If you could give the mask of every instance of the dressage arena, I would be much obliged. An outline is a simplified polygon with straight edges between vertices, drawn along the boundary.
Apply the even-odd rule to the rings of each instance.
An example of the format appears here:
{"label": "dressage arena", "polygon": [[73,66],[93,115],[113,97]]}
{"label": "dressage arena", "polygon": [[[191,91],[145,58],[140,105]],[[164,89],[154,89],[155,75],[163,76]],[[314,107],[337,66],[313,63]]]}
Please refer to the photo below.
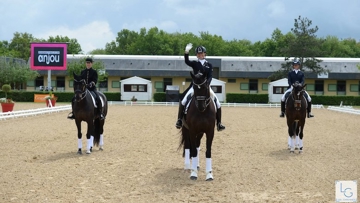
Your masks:
{"label": "dressage arena", "polygon": [[[104,151],[99,151],[96,146],[92,154],[77,155],[77,131],[74,121],[66,119],[68,111],[14,119],[0,120],[1,149],[0,164],[0,202],[134,202],[335,202],[335,180],[356,180],[360,183],[360,141],[359,132],[360,115],[331,111],[324,108],[312,110],[315,118],[307,119],[304,131],[304,154],[290,154],[287,148],[287,132],[286,119],[279,117],[280,108],[223,107],[223,123],[226,127],[225,131],[215,133],[212,152],[214,181],[205,181],[205,139],[202,140],[200,156],[200,169],[197,182],[189,179],[190,172],[183,170],[184,164],[181,150],[177,150],[180,137],[179,131],[175,127],[178,106],[134,106],[110,105],[105,125],[104,142]],[[30,103],[16,103],[15,110],[35,108],[42,108],[46,104]],[[86,126],[83,122],[83,151],[86,147],[85,134]]]}

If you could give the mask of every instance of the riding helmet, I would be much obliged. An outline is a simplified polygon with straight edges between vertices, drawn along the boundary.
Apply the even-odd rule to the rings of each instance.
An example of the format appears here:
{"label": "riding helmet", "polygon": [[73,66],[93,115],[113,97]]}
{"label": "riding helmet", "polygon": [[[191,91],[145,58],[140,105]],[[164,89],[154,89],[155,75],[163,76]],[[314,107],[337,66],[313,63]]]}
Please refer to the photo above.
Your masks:
{"label": "riding helmet", "polygon": [[195,50],[196,54],[201,53],[206,53],[206,48],[203,46],[198,46]]}
{"label": "riding helmet", "polygon": [[89,62],[93,63],[93,59],[91,57],[87,57],[85,61],[88,62]]}
{"label": "riding helmet", "polygon": [[301,65],[301,64],[300,60],[296,58],[296,59],[293,60],[292,65],[296,64]]}

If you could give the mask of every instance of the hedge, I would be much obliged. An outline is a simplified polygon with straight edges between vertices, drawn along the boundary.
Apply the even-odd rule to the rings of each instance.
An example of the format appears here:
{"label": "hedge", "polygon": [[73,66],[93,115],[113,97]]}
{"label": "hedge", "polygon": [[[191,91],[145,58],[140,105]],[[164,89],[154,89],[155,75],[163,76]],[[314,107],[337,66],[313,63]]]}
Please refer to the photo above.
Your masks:
{"label": "hedge", "polygon": [[[34,94],[48,94],[48,92],[38,91],[22,91],[12,90],[9,94],[8,92],[8,97],[10,97],[16,102],[33,102],[34,100]],[[75,94],[72,92],[58,92],[54,91],[53,94],[57,97],[58,97],[57,101],[60,102],[70,102]],[[120,92],[104,92],[105,96],[107,97],[108,101],[120,101],[120,96],[121,96]],[[5,93],[1,91],[0,92],[0,98],[1,98],[5,97]]]}

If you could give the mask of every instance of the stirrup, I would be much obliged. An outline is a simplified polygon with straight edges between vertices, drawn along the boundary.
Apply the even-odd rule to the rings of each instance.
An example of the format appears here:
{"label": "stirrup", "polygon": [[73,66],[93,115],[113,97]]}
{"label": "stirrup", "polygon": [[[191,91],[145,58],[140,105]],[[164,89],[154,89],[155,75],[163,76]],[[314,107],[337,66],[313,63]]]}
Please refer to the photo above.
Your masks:
{"label": "stirrup", "polygon": [[285,117],[285,116],[284,112],[281,112],[280,117]]}
{"label": "stirrup", "polygon": [[178,119],[176,123],[176,128],[179,129],[182,127],[182,120],[180,119]]}
{"label": "stirrup", "polygon": [[315,116],[310,113],[312,112],[309,112],[307,117],[310,118],[314,117]]}
{"label": "stirrup", "polygon": [[70,112],[67,118],[71,120],[75,119],[75,117],[72,111],[71,114]]}
{"label": "stirrup", "polygon": [[221,131],[225,129],[225,125],[224,127],[220,122],[217,124],[217,131]]}
{"label": "stirrup", "polygon": [[104,120],[105,118],[105,116],[101,113],[99,117],[100,120]]}

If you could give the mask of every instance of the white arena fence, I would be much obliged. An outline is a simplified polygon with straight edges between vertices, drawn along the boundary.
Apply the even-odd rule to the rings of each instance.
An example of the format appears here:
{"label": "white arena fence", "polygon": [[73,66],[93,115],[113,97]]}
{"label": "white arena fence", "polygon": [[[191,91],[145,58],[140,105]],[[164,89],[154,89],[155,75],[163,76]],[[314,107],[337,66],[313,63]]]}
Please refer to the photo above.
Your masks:
{"label": "white arena fence", "polygon": [[[135,101],[137,102],[125,101],[122,102],[118,101],[109,101],[109,105],[115,105],[134,106],[177,106],[180,104],[177,102],[141,102]],[[271,103],[267,104],[255,103],[221,103],[221,106],[224,107],[252,107],[271,108],[279,108],[281,107],[280,103]],[[312,108],[324,108],[323,105],[319,104],[314,104],[313,103]]]}
{"label": "white arena fence", "polygon": [[[12,112],[0,113],[0,120],[3,120],[12,118],[25,117],[34,116],[44,114],[48,114],[56,112],[67,111],[71,110],[71,105],[65,105],[63,106],[49,107],[33,109],[25,110],[14,111]],[[177,102],[145,102],[147,101],[142,102],[136,101],[137,102],[125,101],[109,101],[109,105],[137,106],[177,106],[180,104]],[[249,107],[254,108],[252,107],[259,108],[280,108],[280,103],[259,104],[261,103],[221,103],[221,107]],[[329,106],[328,109],[331,110],[357,114],[360,115],[360,110],[356,110],[351,108],[345,107],[339,107]],[[321,104],[312,104],[312,108],[320,109],[325,107]]]}
{"label": "white arena fence", "polygon": [[42,114],[48,114],[63,111],[68,111],[71,109],[71,105],[65,105],[63,106],[49,107],[33,109],[23,110],[14,111],[10,112],[4,112],[6,113],[1,112],[0,115],[0,120],[11,119],[21,117],[25,117],[34,116]]}
{"label": "white arena fence", "polygon": [[360,115],[360,110],[356,109],[351,108],[353,107],[349,107],[333,106],[328,106],[327,110],[328,109],[329,110],[336,111],[344,113],[348,113]]}

